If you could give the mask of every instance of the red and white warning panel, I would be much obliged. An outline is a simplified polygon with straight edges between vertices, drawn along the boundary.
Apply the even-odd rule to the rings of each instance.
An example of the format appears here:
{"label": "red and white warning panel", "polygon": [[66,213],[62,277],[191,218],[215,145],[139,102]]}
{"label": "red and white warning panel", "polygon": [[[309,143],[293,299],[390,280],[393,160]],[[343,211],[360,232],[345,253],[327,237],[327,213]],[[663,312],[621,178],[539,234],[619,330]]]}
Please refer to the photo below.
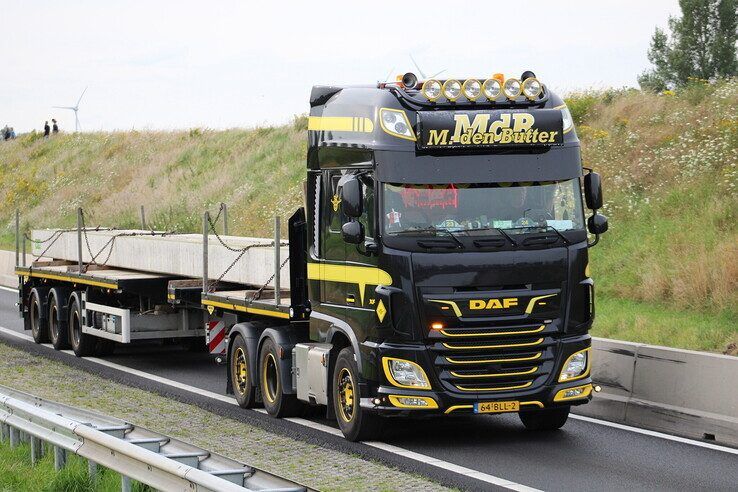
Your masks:
{"label": "red and white warning panel", "polygon": [[213,354],[222,355],[226,355],[226,334],[225,323],[222,321],[212,321],[206,323],[206,340],[208,347],[209,353]]}

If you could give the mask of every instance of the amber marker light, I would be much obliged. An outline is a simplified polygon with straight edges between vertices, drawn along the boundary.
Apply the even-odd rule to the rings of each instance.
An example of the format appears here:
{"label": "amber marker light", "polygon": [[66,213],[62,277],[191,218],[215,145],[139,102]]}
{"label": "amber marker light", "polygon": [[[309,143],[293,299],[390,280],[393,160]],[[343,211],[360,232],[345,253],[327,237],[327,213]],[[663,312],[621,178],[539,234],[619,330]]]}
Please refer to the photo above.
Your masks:
{"label": "amber marker light", "polygon": [[444,324],[439,322],[435,322],[431,324],[431,328],[435,330],[440,330],[444,329]]}

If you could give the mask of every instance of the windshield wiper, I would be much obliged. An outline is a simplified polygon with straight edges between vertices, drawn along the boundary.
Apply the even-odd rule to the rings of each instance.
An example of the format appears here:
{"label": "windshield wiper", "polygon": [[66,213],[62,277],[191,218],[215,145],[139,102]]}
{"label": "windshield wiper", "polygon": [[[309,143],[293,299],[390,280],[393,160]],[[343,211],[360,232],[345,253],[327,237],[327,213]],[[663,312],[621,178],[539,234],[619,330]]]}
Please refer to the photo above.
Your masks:
{"label": "windshield wiper", "polygon": [[490,227],[481,227],[479,228],[465,229],[464,232],[489,231],[497,231],[509,241],[513,246],[517,246],[517,242],[508,234],[504,230],[500,228]]}
{"label": "windshield wiper", "polygon": [[[529,226],[506,228],[505,230],[511,231],[512,230],[517,230],[538,229],[542,229],[545,231],[552,230],[561,238],[565,245],[569,245],[570,243],[568,239],[557,229],[549,225],[544,226],[536,225]],[[499,232],[504,232],[501,228]]]}
{"label": "windshield wiper", "polygon": [[408,229],[396,232],[390,233],[397,235],[409,235],[415,233],[433,232],[434,233],[445,233],[457,244],[459,248],[464,248],[463,244],[454,233],[447,229],[443,228],[437,228],[432,226],[424,228],[416,229]]}

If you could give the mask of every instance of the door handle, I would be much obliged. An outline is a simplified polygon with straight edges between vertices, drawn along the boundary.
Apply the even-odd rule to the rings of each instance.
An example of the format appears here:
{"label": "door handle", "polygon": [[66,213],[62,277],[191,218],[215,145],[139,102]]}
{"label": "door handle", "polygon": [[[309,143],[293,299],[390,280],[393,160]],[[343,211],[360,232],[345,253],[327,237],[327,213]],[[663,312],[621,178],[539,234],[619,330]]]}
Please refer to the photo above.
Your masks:
{"label": "door handle", "polygon": [[351,294],[352,295],[347,295],[346,300],[347,303],[352,303],[352,304],[356,302],[356,300],[355,296]]}

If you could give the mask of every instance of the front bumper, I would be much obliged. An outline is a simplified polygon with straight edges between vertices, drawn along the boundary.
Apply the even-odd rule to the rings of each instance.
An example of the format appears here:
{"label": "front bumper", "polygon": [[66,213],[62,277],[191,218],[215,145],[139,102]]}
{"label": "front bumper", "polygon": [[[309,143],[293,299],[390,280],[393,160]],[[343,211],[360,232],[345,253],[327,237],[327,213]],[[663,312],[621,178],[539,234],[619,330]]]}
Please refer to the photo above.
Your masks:
{"label": "front bumper", "polygon": [[[429,378],[433,387],[429,390],[420,390],[401,388],[393,385],[391,381],[379,374],[378,381],[373,382],[369,381],[365,382],[361,407],[369,411],[387,416],[428,415],[455,415],[476,413],[476,404],[483,402],[519,402],[519,409],[512,412],[586,404],[592,399],[593,387],[591,376],[591,350],[587,370],[583,376],[567,382],[559,382],[559,375],[566,360],[572,353],[591,347],[591,338],[587,335],[558,339],[557,355],[552,370],[544,382],[531,388],[490,392],[478,391],[470,393],[450,389],[448,384],[443,384],[431,362],[434,358],[424,346],[388,344],[375,345],[369,358],[380,363],[383,357],[392,357],[406,359],[421,365]],[[425,401],[427,405],[421,406],[400,404],[399,396]],[[582,389],[578,394],[567,397],[566,392],[573,389]],[[506,413],[502,411],[494,413]]]}

